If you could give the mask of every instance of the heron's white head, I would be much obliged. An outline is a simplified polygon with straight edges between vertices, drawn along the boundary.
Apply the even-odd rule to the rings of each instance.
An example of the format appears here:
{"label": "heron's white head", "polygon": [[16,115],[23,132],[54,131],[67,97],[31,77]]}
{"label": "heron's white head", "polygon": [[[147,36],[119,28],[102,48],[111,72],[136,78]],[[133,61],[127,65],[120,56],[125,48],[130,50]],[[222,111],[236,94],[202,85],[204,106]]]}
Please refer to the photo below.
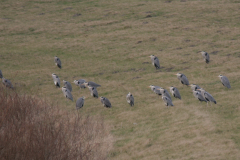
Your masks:
{"label": "heron's white head", "polygon": [[196,90],[202,91],[206,91],[204,89],[201,88],[199,89]]}
{"label": "heron's white head", "polygon": [[88,82],[84,82],[83,84],[87,87],[88,86]]}
{"label": "heron's white head", "polygon": [[153,55],[148,56],[151,58],[152,58],[156,57]]}
{"label": "heron's white head", "polygon": [[90,89],[91,89],[95,88],[88,85],[87,87]]}
{"label": "heron's white head", "polygon": [[148,86],[152,89],[151,90],[155,89],[155,86],[153,85]]}
{"label": "heron's white head", "polygon": [[84,95],[82,98],[85,99]]}
{"label": "heron's white head", "polygon": [[170,88],[171,91],[174,87],[172,86],[168,88]]}
{"label": "heron's white head", "polygon": [[174,75],[181,76],[181,73],[178,73]]}
{"label": "heron's white head", "polygon": [[224,76],[220,74],[218,77],[220,77],[220,78]]}
{"label": "heron's white head", "polygon": [[200,92],[198,91],[192,90],[192,92],[196,94],[200,94]]}
{"label": "heron's white head", "polygon": [[64,92],[68,90],[67,89],[66,87],[61,87],[63,88],[58,88],[60,89]]}

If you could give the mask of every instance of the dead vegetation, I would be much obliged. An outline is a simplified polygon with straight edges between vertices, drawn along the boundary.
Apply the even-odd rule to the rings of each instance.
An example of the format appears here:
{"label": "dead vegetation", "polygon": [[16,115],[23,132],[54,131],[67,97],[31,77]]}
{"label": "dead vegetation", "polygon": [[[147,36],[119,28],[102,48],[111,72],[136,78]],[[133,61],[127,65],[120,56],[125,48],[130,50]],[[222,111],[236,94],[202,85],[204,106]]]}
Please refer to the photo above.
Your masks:
{"label": "dead vegetation", "polygon": [[4,160],[15,159],[23,160],[30,159],[60,159],[58,160],[73,159],[88,159],[105,160],[111,145],[111,138],[109,134],[102,118],[98,117],[98,118],[90,116],[83,116],[79,114],[72,115],[58,109],[58,106],[51,106],[41,99],[26,95],[20,95],[17,93],[0,87],[0,159]]}

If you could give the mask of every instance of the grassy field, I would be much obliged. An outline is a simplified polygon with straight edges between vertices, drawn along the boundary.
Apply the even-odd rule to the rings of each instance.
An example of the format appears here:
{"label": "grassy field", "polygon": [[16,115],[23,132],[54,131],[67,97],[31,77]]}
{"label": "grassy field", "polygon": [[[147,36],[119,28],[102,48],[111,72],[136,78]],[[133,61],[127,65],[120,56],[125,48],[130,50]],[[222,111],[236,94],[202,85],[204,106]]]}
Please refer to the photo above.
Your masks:
{"label": "grassy field", "polygon": [[[18,1],[12,0],[0,0],[0,68],[5,78],[10,79],[17,88],[29,94],[37,95],[61,106],[62,109],[75,113],[75,103],[64,98],[61,90],[55,88],[50,74],[55,73],[63,80],[71,81],[82,78],[102,85],[98,90],[99,95],[107,97],[111,102],[113,107],[109,109],[103,107],[100,101],[91,97],[88,89],[82,90],[79,94],[77,86],[73,86],[73,96],[75,100],[81,96],[87,97],[85,104],[80,113],[86,115],[103,115],[110,127],[114,140],[113,147],[109,153],[109,159],[125,160],[132,159],[240,159],[240,101],[239,97],[240,87],[240,39],[240,0],[145,0],[79,0],[54,1],[46,0],[22,0]],[[208,106],[204,103],[199,103],[193,96],[189,87],[182,86],[174,73],[184,73],[188,78],[190,83],[196,83],[213,95],[217,102],[217,105]],[[178,88],[182,96],[182,100],[173,100],[174,107],[166,108],[162,100],[147,87],[152,84],[167,88],[173,86]],[[229,78],[232,88],[228,90],[223,87],[218,77],[219,73]],[[161,70],[156,71],[149,57],[152,53],[160,59]],[[129,91],[135,96],[135,107],[130,107],[126,101],[126,96]],[[210,64],[205,64],[199,51],[207,51],[210,55]],[[58,56],[62,62],[62,69],[58,69],[54,63],[54,56]]]}

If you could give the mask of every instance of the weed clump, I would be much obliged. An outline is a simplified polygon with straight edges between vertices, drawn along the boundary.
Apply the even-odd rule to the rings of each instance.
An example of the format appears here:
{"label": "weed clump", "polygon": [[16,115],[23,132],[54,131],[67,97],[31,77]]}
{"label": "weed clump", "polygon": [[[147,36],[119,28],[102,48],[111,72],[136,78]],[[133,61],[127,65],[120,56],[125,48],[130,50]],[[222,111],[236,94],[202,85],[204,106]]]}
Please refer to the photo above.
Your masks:
{"label": "weed clump", "polygon": [[11,159],[56,159],[60,160],[77,159],[85,160],[86,159],[106,159],[109,147],[111,144],[109,140],[110,136],[102,117],[81,116],[78,114],[72,115],[64,111],[58,110],[56,106],[48,105],[45,101],[35,97],[27,95],[21,95],[17,92],[0,87],[0,159],[4,160]]}

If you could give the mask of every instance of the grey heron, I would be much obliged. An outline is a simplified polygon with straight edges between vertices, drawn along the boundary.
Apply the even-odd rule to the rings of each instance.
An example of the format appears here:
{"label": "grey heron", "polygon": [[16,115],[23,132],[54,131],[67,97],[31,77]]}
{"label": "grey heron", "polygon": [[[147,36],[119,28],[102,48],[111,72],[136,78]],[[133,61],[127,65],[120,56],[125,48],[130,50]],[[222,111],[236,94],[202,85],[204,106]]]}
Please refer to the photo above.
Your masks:
{"label": "grey heron", "polygon": [[88,82],[84,82],[84,84],[87,88],[87,86],[94,87],[96,88],[102,86],[94,82],[90,81]]}
{"label": "grey heron", "polygon": [[56,55],[54,58],[54,60],[55,64],[61,69],[62,68],[61,61]]}
{"label": "grey heron", "polygon": [[73,98],[71,93],[66,87],[62,87],[62,91],[64,96],[65,97],[73,101]]}
{"label": "grey heron", "polygon": [[152,64],[154,67],[155,65],[156,70],[159,69],[160,69],[160,64],[159,60],[156,56],[152,55],[148,56],[151,58]]}
{"label": "grey heron", "polygon": [[132,106],[134,106],[134,99],[133,95],[129,92],[126,97],[127,102]]}
{"label": "grey heron", "polygon": [[191,84],[187,86],[190,86],[193,91],[198,91],[196,90],[202,88],[198,85],[196,84]]}
{"label": "grey heron", "polygon": [[183,85],[189,85],[189,82],[187,78],[184,74],[180,73],[175,74],[177,75],[177,77]]}
{"label": "grey heron", "polygon": [[10,80],[6,79],[3,77],[2,76],[2,81],[3,85],[9,88],[12,88],[13,90],[13,86]]}
{"label": "grey heron", "polygon": [[210,58],[208,53],[204,51],[201,51],[202,56],[204,60],[207,64],[210,62]]}
{"label": "grey heron", "polygon": [[2,71],[0,69],[0,77],[2,80],[3,76]]}
{"label": "grey heron", "polygon": [[88,87],[90,91],[91,96],[95,98],[98,98],[98,93],[96,88],[88,86]]}
{"label": "grey heron", "polygon": [[158,88],[156,89],[161,91],[159,92],[163,95],[161,96],[166,96],[167,97],[172,101],[171,97],[168,91],[165,89],[161,87],[162,88]]}
{"label": "grey heron", "polygon": [[202,88],[200,89],[196,89],[200,91],[201,91],[202,96],[204,97],[207,102],[207,105],[209,101],[211,105],[211,102],[214,102],[216,105],[217,102],[216,101],[211,94],[207,92],[203,89]]}
{"label": "grey heron", "polygon": [[84,96],[79,98],[78,98],[76,102],[76,109],[78,110],[83,107],[85,98]]}
{"label": "grey heron", "polygon": [[170,88],[170,91],[175,98],[179,98],[181,101],[181,96],[178,89],[175,87],[172,86],[168,88]]}
{"label": "grey heron", "polygon": [[55,86],[60,88],[60,78],[54,73],[53,72],[52,76]]}
{"label": "grey heron", "polygon": [[219,77],[223,85],[224,86],[228,88],[232,88],[231,87],[230,83],[227,77],[220,74],[218,77]]}
{"label": "grey heron", "polygon": [[101,103],[102,103],[104,107],[111,108],[112,106],[109,100],[105,97],[100,97]]}
{"label": "grey heron", "polygon": [[174,106],[171,99],[170,99],[166,96],[162,96],[162,98],[165,103],[165,105],[169,107],[170,106]]}
{"label": "grey heron", "polygon": [[70,82],[63,80],[63,84],[71,93],[72,91],[72,86]]}
{"label": "grey heron", "polygon": [[152,85],[148,86],[150,87],[152,91],[158,95],[162,95],[159,89],[158,91],[157,88],[161,88],[162,87]]}
{"label": "grey heron", "polygon": [[85,90],[86,86],[85,87],[84,82],[87,82],[83,79],[78,79],[80,80],[74,80],[74,82],[73,83],[81,88],[84,88]]}
{"label": "grey heron", "polygon": [[192,90],[194,97],[200,101],[201,102],[203,101],[206,102],[208,101],[202,96],[201,92],[193,90]]}

